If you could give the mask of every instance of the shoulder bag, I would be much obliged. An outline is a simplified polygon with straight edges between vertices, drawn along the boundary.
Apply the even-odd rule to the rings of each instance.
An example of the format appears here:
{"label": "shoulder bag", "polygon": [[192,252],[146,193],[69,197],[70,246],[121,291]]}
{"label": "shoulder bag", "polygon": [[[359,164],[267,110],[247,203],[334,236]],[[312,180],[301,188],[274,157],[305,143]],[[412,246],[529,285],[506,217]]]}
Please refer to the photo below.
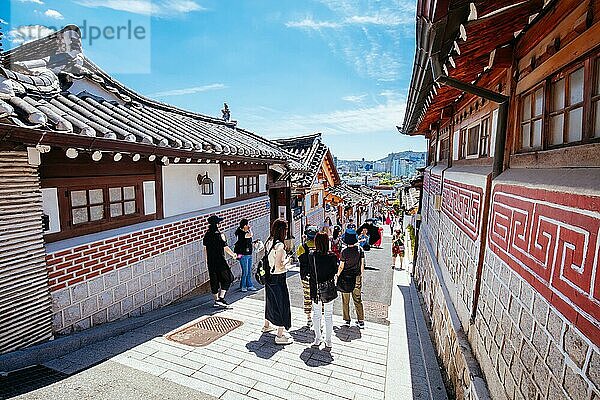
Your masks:
{"label": "shoulder bag", "polygon": [[316,258],[313,252],[313,266],[315,274],[314,278],[315,278],[317,293],[317,298],[321,300],[324,303],[328,303],[333,300],[337,298],[337,289],[333,278],[324,282],[318,282],[318,277],[316,265]]}

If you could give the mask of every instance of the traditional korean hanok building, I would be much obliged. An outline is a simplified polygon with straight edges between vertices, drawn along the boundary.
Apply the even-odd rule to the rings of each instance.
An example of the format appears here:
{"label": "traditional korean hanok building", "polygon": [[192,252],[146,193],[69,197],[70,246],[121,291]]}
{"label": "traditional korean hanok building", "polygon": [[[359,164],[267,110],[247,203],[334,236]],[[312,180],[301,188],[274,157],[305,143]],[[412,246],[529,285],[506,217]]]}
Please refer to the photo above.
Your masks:
{"label": "traditional korean hanok building", "polygon": [[442,1],[421,0],[417,4],[417,48],[404,123],[400,130],[408,135],[424,135],[429,141],[429,164],[424,175],[422,214],[415,278],[430,313],[437,349],[459,398],[485,398],[484,377],[492,399],[588,399],[600,396],[600,234],[600,2],[596,0]]}
{"label": "traditional korean hanok building", "polygon": [[[229,236],[242,218],[249,218],[257,239],[267,238],[270,220],[277,217],[278,196],[268,192],[285,189],[285,181],[276,181],[286,170],[286,163],[294,157],[273,143],[226,121],[187,111],[146,98],[119,83],[82,54],[79,28],[71,26],[57,33],[6,52],[0,72],[0,309],[0,354],[63,334],[130,316],[136,316],[173,302],[203,285],[208,279],[201,239],[207,228],[207,216],[214,213],[224,217],[223,227]],[[289,197],[280,204],[289,206]]]}
{"label": "traditional korean hanok building", "polygon": [[341,183],[333,187],[326,189],[325,194],[325,201],[336,209],[337,217],[342,224],[346,224],[350,218],[354,219],[355,224],[359,226],[364,223],[367,219],[373,217],[375,213],[376,205],[383,205],[384,198],[380,193],[365,186],[355,188],[345,183]]}
{"label": "traditional korean hanok building", "polygon": [[[295,244],[299,246],[305,226],[312,225],[321,226],[326,218],[326,209],[324,199],[325,190],[340,183],[340,179],[331,153],[328,147],[322,142],[320,133],[310,135],[274,140],[280,147],[297,157],[300,165],[292,163],[288,172],[279,179],[283,181],[289,180],[291,184],[292,213],[294,221],[291,233],[295,240]],[[334,210],[327,214],[335,225],[336,217]]]}

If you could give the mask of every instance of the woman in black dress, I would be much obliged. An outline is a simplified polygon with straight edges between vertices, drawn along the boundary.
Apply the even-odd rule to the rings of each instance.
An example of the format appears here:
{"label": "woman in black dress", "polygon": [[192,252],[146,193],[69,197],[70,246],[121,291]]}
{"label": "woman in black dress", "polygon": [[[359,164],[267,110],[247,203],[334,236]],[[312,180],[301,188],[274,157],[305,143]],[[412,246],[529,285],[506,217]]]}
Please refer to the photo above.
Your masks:
{"label": "woman in black dress", "polygon": [[277,335],[275,338],[275,344],[289,344],[293,342],[291,335],[287,332],[291,327],[291,313],[289,293],[286,280],[287,276],[287,271],[290,266],[290,259],[286,253],[284,243],[287,233],[287,221],[280,219],[276,219],[272,224],[270,237],[265,244],[265,248],[268,253],[269,264],[271,273],[267,279],[265,287],[265,296],[266,300],[265,309],[265,324],[263,328],[263,332],[274,330],[270,325],[271,324],[277,327]]}

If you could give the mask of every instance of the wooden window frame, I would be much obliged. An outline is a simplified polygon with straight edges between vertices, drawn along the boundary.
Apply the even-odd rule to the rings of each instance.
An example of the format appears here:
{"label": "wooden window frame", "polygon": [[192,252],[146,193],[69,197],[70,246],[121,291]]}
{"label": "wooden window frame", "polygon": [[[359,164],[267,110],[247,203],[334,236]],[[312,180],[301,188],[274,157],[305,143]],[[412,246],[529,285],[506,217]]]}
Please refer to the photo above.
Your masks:
{"label": "wooden window frame", "polygon": [[[592,141],[600,139],[600,127],[598,132],[594,132],[595,127],[594,124],[596,116],[595,114],[596,110],[595,104],[600,102],[600,55],[596,55],[591,58],[591,70],[593,77],[591,84],[592,86],[591,91],[589,112],[590,116],[589,123],[589,128],[588,137],[590,141]],[[593,92],[598,88],[598,94]],[[584,99],[584,105],[585,103],[585,97]],[[585,119],[585,113],[584,115],[584,121]],[[600,114],[598,117],[600,120]],[[585,75],[584,78],[585,81]]]}
{"label": "wooden window frame", "polygon": [[489,157],[490,149],[490,141],[491,131],[490,126],[492,118],[490,113],[482,118],[480,123],[481,127],[480,126],[479,141],[479,150],[478,155],[480,158],[485,157]]}
{"label": "wooden window frame", "polygon": [[[578,144],[583,141],[585,132],[585,99],[586,95],[585,90],[586,71],[584,62],[579,62],[566,68],[555,74],[549,79],[549,88],[547,96],[548,112],[548,119],[546,139],[546,148],[556,148],[564,146],[566,144]],[[568,142],[567,131],[569,114],[573,109],[582,108],[583,117],[582,118],[582,140],[570,142]],[[572,73],[581,68],[583,68],[584,77],[583,100],[575,104],[569,104],[570,100],[570,82],[569,78]],[[550,110],[553,104],[553,85],[564,78],[564,89],[563,108],[554,112]],[[563,115],[562,139],[562,143],[556,144],[551,144],[551,139],[552,133],[550,127],[552,118],[561,114]]]}
{"label": "wooden window frame", "polygon": [[[46,180],[44,186],[57,188],[61,232],[45,234],[45,242],[51,242],[126,226],[155,219],[157,214],[144,215],[144,198],[143,181],[155,181],[155,175],[139,175],[137,176],[120,176],[85,178],[54,178]],[[101,188],[103,192],[104,219],[78,224],[72,224],[72,211],[70,193],[74,191],[92,190]],[[109,188],[124,187],[133,186],[135,191],[136,213],[114,217],[110,217],[110,207]]]}
{"label": "wooden window frame", "polygon": [[[241,174],[236,174],[236,188],[237,200],[239,200],[256,197],[259,195],[259,173],[245,173]],[[252,179],[254,179],[255,183],[251,183]],[[245,179],[245,183],[241,183]]]}
{"label": "wooden window frame", "polygon": [[[467,141],[465,149],[466,151],[466,159],[475,159],[479,157],[479,147],[480,131],[481,127],[480,126],[480,122],[477,123],[470,126],[466,129],[467,133]],[[471,149],[471,145],[475,145],[475,147]],[[473,135],[477,138],[472,138]]]}
{"label": "wooden window frame", "polygon": [[464,159],[466,159],[467,151],[467,137],[468,131],[466,128],[462,128],[459,130],[458,141],[459,146],[458,149],[458,158],[459,160]]}
{"label": "wooden window frame", "polygon": [[[548,93],[546,81],[544,81],[535,86],[521,95],[518,102],[519,117],[518,120],[519,127],[518,132],[518,152],[530,152],[542,150],[544,147],[544,143],[545,131],[547,131],[545,124],[545,116],[547,109],[547,95]],[[541,121],[541,135],[540,146],[534,147],[523,148],[523,128],[526,124],[530,124],[530,143],[534,143],[533,136],[533,129],[534,123],[539,120]],[[541,88],[543,89],[542,98],[542,113],[538,116],[534,116],[535,104],[535,93]],[[531,95],[530,110],[530,117],[527,121],[523,120],[523,114],[525,98]]]}
{"label": "wooden window frame", "polygon": [[[439,162],[446,161],[448,161],[449,155],[449,149],[450,139],[448,135],[447,137],[439,139],[440,145]],[[446,142],[446,146],[443,146],[444,142]]]}
{"label": "wooden window frame", "polygon": [[[600,100],[600,93],[594,94],[595,85],[600,76],[596,66],[600,61],[600,51],[596,50],[562,68],[519,96],[518,121],[519,126],[515,149],[516,154],[558,149],[592,143],[600,142],[600,132],[594,137],[594,104]],[[542,142],[540,147],[523,149],[522,138],[522,105],[526,96],[530,95],[540,88],[544,87],[542,118]],[[584,85],[583,102],[567,106],[566,100],[569,95],[568,80],[569,74],[584,66]],[[582,137],[581,141],[566,142],[568,120],[565,115],[571,110],[583,106],[582,131]],[[563,78],[565,78],[565,107],[559,111],[550,111],[552,99],[552,84]],[[551,134],[550,127],[551,117],[565,112],[563,123],[563,144],[551,144]],[[532,101],[532,111],[534,106]]]}
{"label": "wooden window frame", "polygon": [[311,209],[313,209],[319,206],[319,194],[318,192],[316,193],[312,193],[311,196]]}

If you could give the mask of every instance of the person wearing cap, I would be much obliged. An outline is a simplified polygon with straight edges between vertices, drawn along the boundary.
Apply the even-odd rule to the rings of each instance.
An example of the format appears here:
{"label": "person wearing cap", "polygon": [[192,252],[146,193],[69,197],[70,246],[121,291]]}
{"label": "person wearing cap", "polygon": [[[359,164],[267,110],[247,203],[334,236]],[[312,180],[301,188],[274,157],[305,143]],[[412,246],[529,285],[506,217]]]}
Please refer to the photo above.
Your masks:
{"label": "person wearing cap", "polygon": [[312,300],[310,294],[310,286],[308,278],[310,271],[309,255],[314,252],[315,246],[314,240],[319,230],[315,225],[309,225],[305,230],[305,241],[297,250],[297,254],[300,265],[300,276],[303,289],[303,296],[304,300],[303,304],[304,312],[307,318],[307,326],[309,329],[312,325]]}
{"label": "person wearing cap", "polygon": [[205,247],[206,261],[208,269],[211,291],[214,297],[214,307],[226,307],[228,304],[224,298],[226,293],[234,279],[233,275],[225,257],[225,253],[229,254],[232,258],[237,259],[237,254],[232,251],[227,244],[225,235],[220,232],[217,225],[225,219],[212,214],[207,221],[209,225],[208,229],[203,239],[203,244]]}
{"label": "person wearing cap", "polygon": [[364,272],[365,262],[364,252],[361,247],[357,245],[358,239],[356,231],[352,229],[347,229],[343,239],[347,247],[341,252],[340,261],[338,272],[337,286],[342,295],[342,307],[343,317],[346,326],[350,326],[351,322],[349,307],[350,296],[352,296],[357,317],[357,325],[360,329],[364,329],[364,312],[361,295],[362,285],[362,276]]}

